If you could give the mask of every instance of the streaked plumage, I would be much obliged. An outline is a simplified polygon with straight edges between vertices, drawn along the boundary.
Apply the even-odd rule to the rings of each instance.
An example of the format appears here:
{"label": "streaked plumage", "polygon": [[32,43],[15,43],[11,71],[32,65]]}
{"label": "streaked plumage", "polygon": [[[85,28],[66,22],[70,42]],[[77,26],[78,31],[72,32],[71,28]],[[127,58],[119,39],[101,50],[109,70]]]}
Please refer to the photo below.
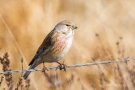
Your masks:
{"label": "streaked plumage", "polygon": [[[65,55],[68,51],[71,46],[73,39],[74,33],[74,29],[78,29],[77,28],[71,21],[65,20],[63,21],[58,23],[54,28],[46,37],[41,45],[38,49],[36,54],[30,63],[29,62],[30,68],[28,69],[32,69],[34,68],[40,64],[44,62],[48,62],[50,63],[59,61],[61,58],[65,56]],[[24,74],[23,78],[24,76],[24,79],[26,79],[30,73],[30,71],[28,71]]]}

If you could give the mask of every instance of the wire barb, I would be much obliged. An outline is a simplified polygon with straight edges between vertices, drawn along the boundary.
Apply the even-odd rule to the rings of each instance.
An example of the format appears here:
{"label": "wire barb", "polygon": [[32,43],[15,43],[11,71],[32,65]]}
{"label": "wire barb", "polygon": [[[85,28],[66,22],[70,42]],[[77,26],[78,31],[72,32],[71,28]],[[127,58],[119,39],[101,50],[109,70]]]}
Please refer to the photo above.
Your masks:
{"label": "wire barb", "polygon": [[[115,60],[108,60],[100,62],[94,62],[82,64],[77,64],[67,65],[66,68],[78,67],[87,66],[96,65],[103,64],[116,63],[127,63],[127,61],[131,61],[135,60],[135,58],[131,58],[127,57],[126,58]],[[21,72],[32,71],[30,72],[39,71],[43,71],[43,68],[38,68],[40,69],[36,69],[22,70],[14,70],[10,71],[0,72],[0,74],[11,74]],[[55,69],[58,67],[56,66],[47,68],[49,70]]]}

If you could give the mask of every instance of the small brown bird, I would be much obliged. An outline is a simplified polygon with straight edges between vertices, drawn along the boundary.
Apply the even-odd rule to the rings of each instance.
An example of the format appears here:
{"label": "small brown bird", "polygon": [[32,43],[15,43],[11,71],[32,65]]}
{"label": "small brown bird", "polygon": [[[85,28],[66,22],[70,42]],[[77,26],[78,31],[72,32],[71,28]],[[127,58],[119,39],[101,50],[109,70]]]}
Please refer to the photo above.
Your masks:
{"label": "small brown bird", "polygon": [[[29,66],[29,69],[33,69],[40,64],[44,62],[46,62],[50,63],[55,62],[59,63],[58,61],[63,57],[66,55],[69,50],[71,46],[73,40],[74,34],[74,29],[77,29],[77,25],[76,27],[75,24],[72,22],[68,20],[64,20],[64,21],[59,22],[54,28],[46,37],[37,51],[36,55],[34,57],[30,63],[29,64],[30,68]],[[24,74],[23,78],[26,79],[31,72],[32,71],[28,71]]]}

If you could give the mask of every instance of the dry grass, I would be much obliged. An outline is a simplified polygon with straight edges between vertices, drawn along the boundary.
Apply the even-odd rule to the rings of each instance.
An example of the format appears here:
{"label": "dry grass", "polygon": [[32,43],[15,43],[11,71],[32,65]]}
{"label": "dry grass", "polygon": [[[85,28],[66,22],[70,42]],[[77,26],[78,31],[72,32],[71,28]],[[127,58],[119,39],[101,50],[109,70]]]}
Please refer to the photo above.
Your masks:
{"label": "dry grass", "polygon": [[[134,38],[135,34],[135,9],[135,0],[82,0],[65,0],[38,0],[40,1],[32,0],[17,0],[13,1],[5,0],[0,0],[0,57],[4,58],[3,57],[4,53],[8,52],[10,56],[10,66],[8,70],[22,69],[22,64],[20,60],[23,58],[23,68],[26,69],[28,64],[35,54],[37,49],[45,37],[53,28],[58,22],[67,19],[73,21],[79,28],[75,32],[75,36],[73,45],[68,54],[64,58],[66,64],[85,63],[87,62],[98,61],[122,58],[129,56],[129,57],[134,58],[135,56],[135,48],[134,46],[135,42]],[[44,74],[41,72],[35,72],[30,75],[30,80],[22,81],[22,85],[19,79],[22,73],[12,74],[10,78],[13,89],[17,88],[17,85],[19,85],[19,90],[23,89],[30,90],[44,90],[42,89],[51,90],[75,90],[73,89],[82,90],[131,90],[135,89],[135,73],[134,66],[135,68],[134,60],[126,63],[118,63],[103,65],[99,65],[87,67],[83,67],[77,68],[67,69],[67,73],[58,70],[56,71],[49,71]],[[7,80],[2,82],[0,87],[3,90],[8,90]],[[46,63],[46,66],[53,66],[58,64],[53,63],[49,64]],[[2,64],[0,67],[0,71],[2,71]],[[42,65],[38,66],[42,68]]]}

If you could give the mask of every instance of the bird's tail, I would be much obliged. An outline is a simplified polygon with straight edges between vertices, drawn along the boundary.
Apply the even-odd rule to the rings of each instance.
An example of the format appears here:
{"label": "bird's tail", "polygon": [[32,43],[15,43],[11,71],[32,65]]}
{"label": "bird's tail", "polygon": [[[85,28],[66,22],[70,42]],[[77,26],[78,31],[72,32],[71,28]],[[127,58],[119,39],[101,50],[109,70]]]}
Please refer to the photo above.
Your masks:
{"label": "bird's tail", "polygon": [[31,72],[32,71],[28,71],[24,74],[23,78],[26,79]]}
{"label": "bird's tail", "polygon": [[[27,71],[23,76],[24,79],[26,79],[29,75],[31,72],[32,71]],[[33,61],[33,63],[30,67],[29,69],[33,69],[37,66],[35,61],[34,63]]]}

